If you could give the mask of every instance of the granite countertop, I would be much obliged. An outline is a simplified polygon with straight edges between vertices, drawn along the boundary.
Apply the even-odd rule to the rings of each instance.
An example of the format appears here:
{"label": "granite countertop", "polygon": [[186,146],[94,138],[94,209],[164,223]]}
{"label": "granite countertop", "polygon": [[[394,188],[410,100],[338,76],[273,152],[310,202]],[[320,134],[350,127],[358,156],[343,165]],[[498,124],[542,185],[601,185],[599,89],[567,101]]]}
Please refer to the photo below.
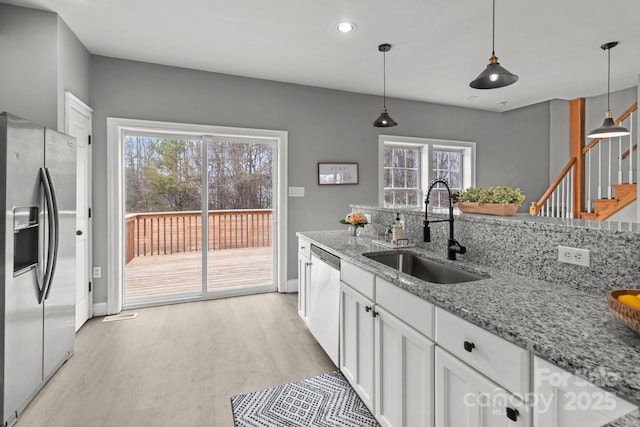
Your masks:
{"label": "granite countertop", "polygon": [[[446,259],[444,247],[440,254],[417,248],[406,249],[438,262],[481,274],[490,277],[479,281],[451,284],[438,284],[428,283],[385,266],[361,255],[366,252],[389,250],[372,243],[373,236],[364,235],[353,237],[342,231],[316,231],[297,233],[320,247],[391,282],[396,285],[464,319],[532,352],[536,355],[613,393],[636,404],[640,404],[640,336],[620,323],[610,314],[605,293],[588,292],[479,265],[464,260],[450,261]],[[611,427],[628,427],[640,425],[640,409],[607,425]]]}

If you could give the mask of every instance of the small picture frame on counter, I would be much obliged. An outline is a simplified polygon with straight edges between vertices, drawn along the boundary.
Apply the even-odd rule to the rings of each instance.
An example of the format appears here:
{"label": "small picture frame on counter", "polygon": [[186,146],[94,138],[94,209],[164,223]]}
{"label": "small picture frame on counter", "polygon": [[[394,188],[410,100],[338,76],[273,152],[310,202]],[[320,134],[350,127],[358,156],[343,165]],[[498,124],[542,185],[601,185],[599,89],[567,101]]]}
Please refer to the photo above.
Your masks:
{"label": "small picture frame on counter", "polygon": [[324,163],[318,162],[318,185],[358,185],[358,163],[347,163],[343,162],[329,163]]}

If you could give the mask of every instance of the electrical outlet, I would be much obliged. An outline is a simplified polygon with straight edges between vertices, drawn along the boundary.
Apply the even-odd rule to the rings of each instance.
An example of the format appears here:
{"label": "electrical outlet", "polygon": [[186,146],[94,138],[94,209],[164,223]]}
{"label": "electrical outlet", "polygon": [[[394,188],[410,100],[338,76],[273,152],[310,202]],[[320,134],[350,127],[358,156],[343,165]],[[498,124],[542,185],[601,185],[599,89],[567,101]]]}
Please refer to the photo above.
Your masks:
{"label": "electrical outlet", "polygon": [[101,278],[101,267],[93,267],[93,278]]}
{"label": "electrical outlet", "polygon": [[590,266],[590,252],[588,249],[584,249],[562,246],[558,245],[558,260],[559,262],[583,266],[588,267]]}
{"label": "electrical outlet", "polygon": [[305,188],[303,187],[288,187],[288,193],[289,197],[304,197],[305,193]]}

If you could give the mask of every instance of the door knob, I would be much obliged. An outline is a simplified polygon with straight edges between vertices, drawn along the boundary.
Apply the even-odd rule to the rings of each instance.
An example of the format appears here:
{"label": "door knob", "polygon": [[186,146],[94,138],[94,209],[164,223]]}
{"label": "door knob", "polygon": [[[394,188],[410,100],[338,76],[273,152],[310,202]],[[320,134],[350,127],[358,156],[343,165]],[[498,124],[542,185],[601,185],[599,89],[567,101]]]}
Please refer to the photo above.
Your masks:
{"label": "door knob", "polygon": [[77,230],[76,233],[77,236],[81,236],[83,233],[83,231],[81,230]]}

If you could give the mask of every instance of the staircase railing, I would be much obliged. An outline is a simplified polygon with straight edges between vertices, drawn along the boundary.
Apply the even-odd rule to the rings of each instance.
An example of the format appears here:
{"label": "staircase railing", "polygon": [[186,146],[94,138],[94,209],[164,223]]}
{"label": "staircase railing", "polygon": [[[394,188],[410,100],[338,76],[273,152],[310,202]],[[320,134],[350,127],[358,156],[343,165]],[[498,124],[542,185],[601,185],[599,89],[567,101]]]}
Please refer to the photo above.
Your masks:
{"label": "staircase railing", "polygon": [[[621,124],[631,131],[630,136],[611,138],[596,138],[584,147],[572,152],[579,152],[579,156],[573,155],[550,186],[539,200],[530,204],[530,215],[571,218],[577,218],[581,216],[581,212],[591,213],[593,208],[593,201],[599,199],[610,199],[614,197],[613,190],[613,184],[633,183],[637,178],[636,174],[637,162],[631,154],[638,146],[633,144],[634,128],[634,115],[638,109],[636,102],[615,120],[615,124]],[[584,116],[575,119],[581,128],[571,138],[581,144],[584,139]],[[582,114],[584,110],[584,103],[581,104]]]}
{"label": "staircase railing", "polygon": [[542,196],[537,202],[532,202],[530,208],[530,214],[549,217],[559,217],[574,218],[574,188],[573,184],[574,168],[577,161],[577,157],[572,157]]}

